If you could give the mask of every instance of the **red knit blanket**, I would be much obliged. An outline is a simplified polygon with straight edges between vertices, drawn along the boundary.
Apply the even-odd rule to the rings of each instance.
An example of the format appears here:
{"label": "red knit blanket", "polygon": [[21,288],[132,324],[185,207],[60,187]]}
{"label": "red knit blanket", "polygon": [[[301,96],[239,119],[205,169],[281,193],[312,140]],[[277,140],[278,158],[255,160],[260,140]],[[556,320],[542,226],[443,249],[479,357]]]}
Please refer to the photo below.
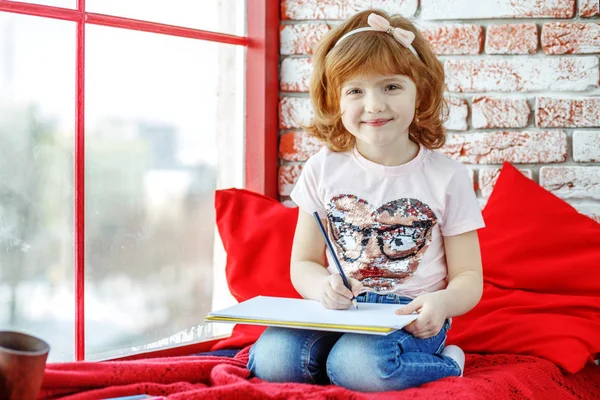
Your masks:
{"label": "red knit blanket", "polygon": [[447,378],[412,389],[395,392],[371,393],[358,393],[338,387],[288,383],[282,384],[270,383],[249,377],[249,371],[245,368],[248,358],[248,347],[233,358],[206,356],[194,356],[170,358],[158,358],[132,361],[92,362],[78,362],[48,365],[45,374],[41,399],[95,399],[141,394],[164,396],[169,399],[241,399],[245,400],[260,399],[382,399],[450,399],[454,400],[509,399],[537,399],[541,400],[600,399],[600,367],[591,364],[575,375],[565,374],[551,362],[531,356],[499,355],[467,355],[465,376],[461,378]]}

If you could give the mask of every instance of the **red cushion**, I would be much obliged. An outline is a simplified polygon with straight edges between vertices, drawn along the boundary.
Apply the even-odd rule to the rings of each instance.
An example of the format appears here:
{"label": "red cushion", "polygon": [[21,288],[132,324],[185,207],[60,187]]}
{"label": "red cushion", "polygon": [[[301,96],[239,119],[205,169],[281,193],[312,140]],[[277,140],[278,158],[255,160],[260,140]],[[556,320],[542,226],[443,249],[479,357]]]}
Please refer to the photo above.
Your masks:
{"label": "red cushion", "polygon": [[484,272],[486,281],[501,287],[526,290],[543,293],[556,293],[580,295],[585,294],[598,294],[600,290],[600,224],[588,217],[579,213],[569,204],[547,191],[532,180],[525,177],[511,165],[506,163],[503,168],[494,190],[483,212],[487,227],[479,231],[482,255],[484,259]]}
{"label": "red cushion", "polygon": [[[301,298],[291,283],[290,274],[290,266],[291,248],[299,209],[286,207],[275,199],[246,190],[238,189],[228,189],[216,191],[215,202],[217,226],[227,254],[226,275],[228,286],[235,299],[241,302],[259,295],[296,298]],[[265,328],[253,326],[236,325],[231,337],[218,342],[211,350],[244,347],[255,342]]]}
{"label": "red cushion", "polygon": [[290,265],[291,249],[299,209],[286,207],[276,200],[250,191],[238,189],[217,190],[215,200],[217,226],[227,255],[226,276],[230,291],[235,298],[241,302],[259,295],[300,298],[290,281]]}
{"label": "red cushion", "polygon": [[575,372],[581,369],[592,354],[600,351],[600,224],[579,213],[569,205],[524,176],[510,164],[505,163],[492,194],[483,212],[486,227],[479,231],[485,284],[483,298],[477,306],[467,314],[454,319],[454,327],[449,331],[448,343],[459,344],[465,351],[483,353],[510,353],[535,355],[550,360],[570,372]]}

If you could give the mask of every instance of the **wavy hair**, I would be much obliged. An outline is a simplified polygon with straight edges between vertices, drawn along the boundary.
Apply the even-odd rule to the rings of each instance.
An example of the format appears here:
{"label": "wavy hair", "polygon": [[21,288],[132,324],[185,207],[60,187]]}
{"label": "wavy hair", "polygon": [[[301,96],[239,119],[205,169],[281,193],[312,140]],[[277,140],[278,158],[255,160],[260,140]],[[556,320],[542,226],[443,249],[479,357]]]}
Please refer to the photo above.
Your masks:
{"label": "wavy hair", "polygon": [[[313,58],[313,72],[311,76],[309,93],[314,111],[314,117],[310,124],[303,127],[308,133],[323,141],[331,151],[349,151],[355,145],[355,137],[346,130],[342,124],[340,106],[341,88],[344,82],[355,76],[376,74],[409,76],[415,83],[418,108],[418,121],[414,118],[409,127],[410,138],[430,149],[435,149],[444,145],[446,137],[443,123],[447,115],[447,106],[443,97],[444,87],[444,73],[442,65],[430,47],[427,41],[409,20],[398,16],[390,17],[386,13],[376,10],[366,10],[355,15],[345,22],[329,31],[316,46]],[[411,31],[416,35],[412,45],[418,54],[418,58],[390,35],[375,31],[366,31],[351,35],[337,46],[334,46],[342,36],[353,29],[368,26],[367,19],[370,13],[375,13],[387,19],[392,26]]]}

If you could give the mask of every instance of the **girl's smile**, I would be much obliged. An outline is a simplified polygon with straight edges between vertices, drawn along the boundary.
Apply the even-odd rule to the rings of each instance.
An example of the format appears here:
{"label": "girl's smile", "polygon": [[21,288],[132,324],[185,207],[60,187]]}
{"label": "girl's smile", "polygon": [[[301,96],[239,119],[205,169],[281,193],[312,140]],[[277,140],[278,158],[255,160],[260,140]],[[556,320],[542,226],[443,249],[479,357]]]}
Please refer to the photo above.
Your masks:
{"label": "girl's smile", "polygon": [[391,117],[390,119],[375,119],[363,121],[364,124],[374,127],[377,127],[382,126],[386,124],[391,121],[392,121]]}

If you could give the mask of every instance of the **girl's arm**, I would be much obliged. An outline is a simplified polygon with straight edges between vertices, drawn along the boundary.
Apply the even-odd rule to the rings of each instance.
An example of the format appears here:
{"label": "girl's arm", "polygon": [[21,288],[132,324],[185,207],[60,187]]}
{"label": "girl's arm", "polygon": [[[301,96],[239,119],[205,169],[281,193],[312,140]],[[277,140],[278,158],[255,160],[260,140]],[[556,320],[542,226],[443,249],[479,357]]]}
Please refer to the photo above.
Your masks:
{"label": "girl's arm", "polygon": [[447,318],[464,314],[473,308],[481,299],[483,288],[482,266],[480,249],[477,231],[471,231],[459,235],[444,237],[444,242],[448,271],[448,285],[445,291],[446,308]]}
{"label": "girl's arm", "polygon": [[448,285],[445,289],[419,296],[407,305],[396,311],[397,314],[409,314],[416,311],[421,315],[404,329],[419,338],[427,338],[436,335],[440,330],[446,318],[464,314],[474,307],[480,300],[483,289],[483,285],[481,259],[477,231],[471,231],[459,235],[444,237],[444,243],[448,272]]}
{"label": "girl's arm", "polygon": [[[319,301],[327,308],[336,309],[346,309],[352,305],[351,300],[353,296],[351,291],[345,287],[339,274],[330,274],[323,265],[325,250],[325,242],[319,227],[312,215],[300,210],[292,249],[290,274],[293,286],[303,298]],[[348,278],[353,291],[358,294],[362,288],[360,282],[352,278]]]}
{"label": "girl's arm", "polygon": [[324,259],[325,243],[317,223],[312,215],[300,210],[296,227],[291,256],[291,269],[290,273],[293,286],[304,298],[320,301],[323,282],[329,277],[329,273],[323,264]]}

